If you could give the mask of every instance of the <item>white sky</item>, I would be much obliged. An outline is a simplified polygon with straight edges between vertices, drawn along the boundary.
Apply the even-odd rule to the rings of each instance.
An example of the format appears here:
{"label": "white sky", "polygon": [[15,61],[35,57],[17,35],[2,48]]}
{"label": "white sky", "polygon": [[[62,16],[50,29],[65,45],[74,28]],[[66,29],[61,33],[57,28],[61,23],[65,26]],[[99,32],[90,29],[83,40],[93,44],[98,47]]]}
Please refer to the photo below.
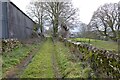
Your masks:
{"label": "white sky", "polygon": [[[92,16],[94,11],[96,11],[99,6],[104,4],[105,3],[112,3],[110,2],[114,3],[118,3],[120,0],[74,0],[72,1],[74,6],[78,8],[79,8],[80,12],[79,13],[80,17],[80,21],[84,22],[84,23],[88,24]],[[23,12],[26,12],[26,7],[29,3],[31,0],[10,0],[17,5]]]}

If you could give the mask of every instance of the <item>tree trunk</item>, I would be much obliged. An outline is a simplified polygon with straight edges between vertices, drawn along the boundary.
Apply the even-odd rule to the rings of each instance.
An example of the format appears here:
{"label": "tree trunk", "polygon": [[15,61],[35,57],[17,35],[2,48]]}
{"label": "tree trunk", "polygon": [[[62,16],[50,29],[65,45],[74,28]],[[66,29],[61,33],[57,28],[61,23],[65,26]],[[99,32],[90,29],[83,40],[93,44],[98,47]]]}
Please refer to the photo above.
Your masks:
{"label": "tree trunk", "polygon": [[120,55],[120,1],[118,4],[118,20],[119,18],[118,25],[118,52]]}

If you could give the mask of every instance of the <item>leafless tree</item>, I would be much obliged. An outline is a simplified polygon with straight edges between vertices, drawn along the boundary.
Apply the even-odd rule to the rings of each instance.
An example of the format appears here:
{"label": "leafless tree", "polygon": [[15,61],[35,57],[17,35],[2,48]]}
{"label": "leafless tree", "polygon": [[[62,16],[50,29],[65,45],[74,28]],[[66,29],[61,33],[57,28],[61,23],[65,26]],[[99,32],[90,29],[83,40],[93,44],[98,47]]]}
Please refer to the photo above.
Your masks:
{"label": "leafless tree", "polygon": [[64,24],[67,25],[67,28],[69,24],[70,26],[70,24],[74,19],[75,21],[75,17],[77,10],[78,9],[74,9],[71,2],[47,2],[46,5],[47,9],[46,7],[45,9],[47,12],[49,16],[50,20],[53,25],[53,32],[55,37],[57,37],[58,33],[58,29],[61,28],[61,24],[64,25]]}
{"label": "leafless tree", "polygon": [[115,41],[117,41],[118,36],[117,33],[119,27],[118,26],[118,4],[114,3],[109,3],[111,4],[105,4],[102,6],[101,6],[96,10],[98,11],[95,11],[91,20],[90,23],[92,26],[93,27],[97,29],[101,35],[105,36]]}
{"label": "leafless tree", "polygon": [[45,15],[45,12],[43,8],[44,4],[44,2],[33,1],[31,2],[30,3],[28,7],[27,14],[36,21],[39,25],[40,26],[36,28],[40,28],[40,31],[43,36],[43,27]]}
{"label": "leafless tree", "polygon": [[61,29],[61,24],[63,25],[65,24],[68,29],[68,25],[70,28],[74,26],[72,26],[73,20],[74,22],[77,18],[76,19],[76,14],[78,10],[76,8],[75,10],[71,2],[39,2],[35,1],[37,2],[31,2],[28,12],[31,17],[33,17],[34,20],[35,18],[40,25],[41,32],[44,32],[42,31],[43,27],[43,23],[46,23],[42,21],[44,21],[44,20],[52,24],[49,24],[53,26],[53,36],[56,37],[58,36],[58,31],[60,27]]}
{"label": "leafless tree", "polygon": [[120,55],[120,1],[118,4],[118,21],[119,19],[118,24],[118,52]]}

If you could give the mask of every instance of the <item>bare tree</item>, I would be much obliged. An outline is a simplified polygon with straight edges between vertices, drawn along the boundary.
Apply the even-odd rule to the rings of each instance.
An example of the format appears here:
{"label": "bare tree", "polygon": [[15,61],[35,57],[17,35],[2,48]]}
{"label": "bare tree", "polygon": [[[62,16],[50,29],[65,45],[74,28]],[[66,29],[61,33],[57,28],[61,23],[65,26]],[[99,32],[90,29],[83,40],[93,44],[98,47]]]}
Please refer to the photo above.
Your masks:
{"label": "bare tree", "polygon": [[[64,27],[62,26],[61,27],[61,23],[63,25],[66,25],[67,29],[69,27],[67,26],[72,27],[74,26],[71,26],[74,20],[75,21],[77,19],[75,15],[76,15],[77,11],[77,9],[74,9],[71,2],[40,2],[34,1],[36,2],[31,2],[31,4],[30,4],[28,12],[31,17],[33,17],[33,19],[37,19],[36,20],[39,24],[40,25],[41,33],[44,31],[42,31],[43,29],[43,25],[44,21],[43,23],[44,20],[52,24],[49,24],[53,26],[53,36],[56,37],[58,36],[58,32],[59,28]],[[65,30],[66,32],[65,28],[63,28]]]}
{"label": "bare tree", "polygon": [[111,3],[109,4],[105,4],[97,9],[97,11],[95,11],[92,18],[90,22],[91,25],[98,30],[100,34],[109,38],[115,41],[117,41],[118,35],[117,36],[117,31],[119,27],[118,26],[118,4],[114,3],[115,4]]}
{"label": "bare tree", "polygon": [[66,25],[71,24],[69,23],[75,19],[75,16],[77,9],[74,9],[71,3],[72,2],[47,2],[46,5],[47,8],[44,9],[46,10],[48,14],[52,24],[53,24],[53,29],[54,37],[57,37],[58,35],[58,29],[61,28],[61,24],[64,25],[65,24]]}
{"label": "bare tree", "polygon": [[120,1],[118,4],[118,21],[119,19],[118,24],[118,52],[120,55]]}
{"label": "bare tree", "polygon": [[34,2],[30,2],[30,5],[28,7],[27,14],[36,21],[39,25],[38,29],[39,27],[40,29],[41,35],[43,35],[43,26],[44,22],[45,12],[43,8],[44,4],[44,2],[32,1]]}

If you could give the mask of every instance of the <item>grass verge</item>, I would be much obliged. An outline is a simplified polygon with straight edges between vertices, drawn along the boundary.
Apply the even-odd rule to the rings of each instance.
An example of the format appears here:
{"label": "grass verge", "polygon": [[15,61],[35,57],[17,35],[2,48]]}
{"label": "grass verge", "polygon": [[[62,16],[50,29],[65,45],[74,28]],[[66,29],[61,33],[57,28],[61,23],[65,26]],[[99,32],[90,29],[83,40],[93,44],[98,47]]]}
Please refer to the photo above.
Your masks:
{"label": "grass verge", "polygon": [[69,50],[70,49],[66,47],[62,44],[64,43],[58,42],[57,42],[55,47],[56,51],[56,58],[60,69],[61,75],[62,73],[63,78],[87,78],[94,77],[94,74],[91,68],[87,65],[83,68],[83,64],[85,63],[79,61],[75,61],[71,59],[73,58],[70,56],[72,56]]}
{"label": "grass verge", "polygon": [[3,53],[2,58],[3,59],[2,68],[3,78],[6,74],[6,72],[18,65],[21,61],[22,60],[29,55],[30,51],[37,47],[38,45],[33,44],[31,45],[24,45],[16,49],[11,52],[7,52]]}

